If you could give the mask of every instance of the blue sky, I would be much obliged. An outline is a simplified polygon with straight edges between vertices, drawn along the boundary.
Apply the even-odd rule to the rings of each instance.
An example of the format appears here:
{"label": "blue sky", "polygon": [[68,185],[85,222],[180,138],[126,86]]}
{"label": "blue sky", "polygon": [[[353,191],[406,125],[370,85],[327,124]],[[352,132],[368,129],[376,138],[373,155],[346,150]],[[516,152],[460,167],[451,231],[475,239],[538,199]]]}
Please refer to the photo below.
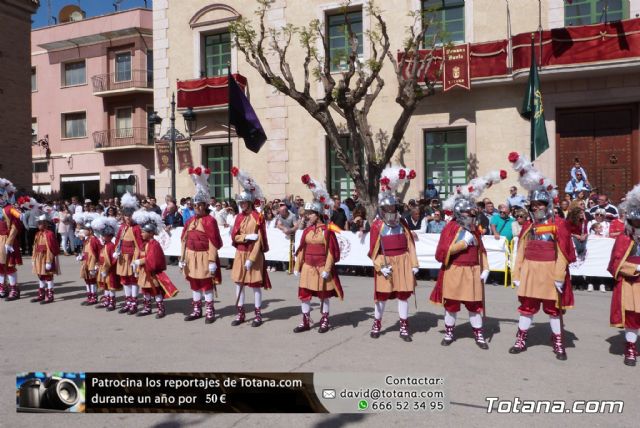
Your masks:
{"label": "blue sky", "polygon": [[[58,17],[59,11],[65,6],[71,4],[79,5],[86,13],[87,18],[114,12],[114,4],[117,0],[40,0],[41,4],[36,14],[32,16],[33,23],[32,28],[38,28],[49,25],[53,25],[54,23],[50,16]],[[118,9],[123,10],[139,7],[144,7],[144,0],[121,0]],[[152,0],[147,0],[148,7],[152,8]],[[49,14],[49,2],[52,6]]]}

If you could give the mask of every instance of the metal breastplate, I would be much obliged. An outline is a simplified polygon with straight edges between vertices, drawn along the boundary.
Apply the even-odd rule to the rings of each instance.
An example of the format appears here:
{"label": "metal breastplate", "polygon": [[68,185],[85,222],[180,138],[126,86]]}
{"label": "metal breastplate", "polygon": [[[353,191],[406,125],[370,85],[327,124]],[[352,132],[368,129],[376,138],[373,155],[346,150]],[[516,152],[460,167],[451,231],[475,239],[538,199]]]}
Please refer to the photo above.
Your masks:
{"label": "metal breastplate", "polygon": [[[531,227],[530,234],[530,239],[540,241],[554,242],[556,241],[556,237],[553,233],[549,233],[537,234],[536,231],[536,227],[535,225]],[[545,224],[540,224],[543,225],[547,225]]]}
{"label": "metal breastplate", "polygon": [[396,226],[392,227],[389,226],[385,224],[384,225],[381,231],[381,236],[395,235],[404,233],[403,232],[403,228],[400,224]]}

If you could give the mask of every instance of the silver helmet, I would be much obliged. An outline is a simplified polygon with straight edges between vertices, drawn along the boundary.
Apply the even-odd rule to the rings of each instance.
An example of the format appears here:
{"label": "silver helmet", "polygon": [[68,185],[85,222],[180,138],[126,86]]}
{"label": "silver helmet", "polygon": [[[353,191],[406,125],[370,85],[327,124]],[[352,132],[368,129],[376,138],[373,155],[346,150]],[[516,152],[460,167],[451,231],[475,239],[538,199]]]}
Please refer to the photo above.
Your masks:
{"label": "silver helmet", "polygon": [[640,207],[633,207],[628,210],[625,214],[625,215],[627,222],[630,222],[634,220],[640,220]]}
{"label": "silver helmet", "polygon": [[379,201],[378,214],[379,216],[385,224],[391,227],[394,227],[398,225],[400,221],[400,214],[398,210],[397,199],[392,195],[386,195]]}
{"label": "silver helmet", "polygon": [[103,235],[105,235],[114,236],[116,232],[114,228],[110,225],[106,225],[103,229],[101,233]]}
{"label": "silver helmet", "polygon": [[318,201],[313,200],[315,201],[307,202],[305,203],[304,208],[305,212],[308,211],[313,211],[317,214],[319,215],[323,213],[324,212],[324,208],[323,204]]}
{"label": "silver helmet", "polygon": [[155,221],[151,220],[143,224],[141,227],[142,230],[149,233],[154,234],[154,235],[158,233],[158,229],[157,225]]}
{"label": "silver helmet", "polygon": [[[460,225],[465,228],[468,228],[476,222],[476,218],[475,215],[472,215],[477,209],[475,202],[469,199],[461,198],[456,201],[453,208],[453,214],[456,221]],[[466,213],[467,215],[463,215]]]}
{"label": "silver helmet", "polygon": [[398,203],[397,199],[394,195],[390,194],[385,194],[379,201],[379,205],[380,207],[387,206],[391,206],[396,207]]}
{"label": "silver helmet", "polygon": [[237,194],[235,198],[237,203],[244,202],[249,202],[253,203],[255,199],[254,194],[243,189],[243,191],[238,194]]}
{"label": "silver helmet", "polygon": [[203,203],[208,203],[210,199],[209,195],[203,192],[198,192],[194,195],[193,200],[194,204]]}
{"label": "silver helmet", "polygon": [[[529,197],[530,205],[529,209],[533,214],[534,220],[540,222],[544,221],[551,216],[553,208],[552,199],[551,195],[548,191],[540,189],[530,191]],[[533,202],[539,202],[545,204],[547,208],[544,210],[533,210]]]}
{"label": "silver helmet", "polygon": [[530,202],[535,202],[533,201],[541,202],[545,203],[548,206],[550,206],[552,202],[552,198],[550,193],[548,192],[549,191],[537,189],[539,190],[534,190],[530,192],[529,197]]}

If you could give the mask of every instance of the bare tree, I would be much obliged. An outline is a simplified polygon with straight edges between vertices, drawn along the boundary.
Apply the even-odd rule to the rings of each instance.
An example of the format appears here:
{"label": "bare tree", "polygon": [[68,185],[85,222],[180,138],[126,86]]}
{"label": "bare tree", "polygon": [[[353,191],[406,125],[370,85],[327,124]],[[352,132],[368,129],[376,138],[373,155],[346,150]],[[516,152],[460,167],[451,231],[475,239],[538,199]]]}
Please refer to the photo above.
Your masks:
{"label": "bare tree", "polygon": [[[230,29],[234,37],[234,43],[250,65],[257,70],[266,83],[297,102],[322,126],[339,162],[353,181],[370,219],[374,217],[378,206],[379,180],[383,169],[389,164],[402,141],[410,119],[420,101],[434,92],[435,81],[425,78],[435,58],[431,53],[440,33],[436,32],[425,51],[425,35],[432,21],[424,22],[420,10],[409,13],[411,21],[398,59],[392,50],[386,23],[382,16],[382,10],[371,0],[364,6],[375,25],[363,35],[369,40],[371,58],[362,62],[358,57],[358,39],[348,18],[348,0],[343,8],[349,45],[343,56],[330,58],[329,41],[321,22],[315,18],[306,26],[298,27],[290,24],[278,29],[265,27],[265,15],[274,0],[256,0],[258,5],[256,12],[258,19],[257,25],[244,17],[233,23]],[[376,150],[375,135],[368,121],[368,115],[385,84],[379,73],[387,61],[393,68],[397,82],[396,103],[403,108],[391,131],[386,133],[387,137],[382,150]],[[298,38],[305,53],[302,63],[304,79],[301,87],[297,85],[291,69],[292,61],[287,57],[293,37]],[[324,93],[322,98],[313,97],[311,89],[311,79],[322,82]],[[348,135],[350,150],[341,137]],[[335,66],[340,62],[340,72],[336,73]]]}

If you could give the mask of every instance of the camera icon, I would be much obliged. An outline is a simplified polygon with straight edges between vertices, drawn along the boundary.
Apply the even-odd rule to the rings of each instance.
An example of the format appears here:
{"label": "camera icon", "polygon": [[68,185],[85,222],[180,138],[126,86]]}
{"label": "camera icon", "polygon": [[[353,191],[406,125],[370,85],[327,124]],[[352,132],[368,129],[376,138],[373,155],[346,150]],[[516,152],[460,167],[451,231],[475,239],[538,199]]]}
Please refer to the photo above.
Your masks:
{"label": "camera icon", "polygon": [[20,408],[60,410],[65,410],[77,404],[80,400],[80,391],[74,382],[70,380],[57,377],[50,377],[43,381],[39,379],[35,378],[27,380],[19,388]]}
{"label": "camera icon", "polygon": [[335,399],[336,397],[336,391],[333,389],[325,389],[322,391],[322,395],[324,399]]}

